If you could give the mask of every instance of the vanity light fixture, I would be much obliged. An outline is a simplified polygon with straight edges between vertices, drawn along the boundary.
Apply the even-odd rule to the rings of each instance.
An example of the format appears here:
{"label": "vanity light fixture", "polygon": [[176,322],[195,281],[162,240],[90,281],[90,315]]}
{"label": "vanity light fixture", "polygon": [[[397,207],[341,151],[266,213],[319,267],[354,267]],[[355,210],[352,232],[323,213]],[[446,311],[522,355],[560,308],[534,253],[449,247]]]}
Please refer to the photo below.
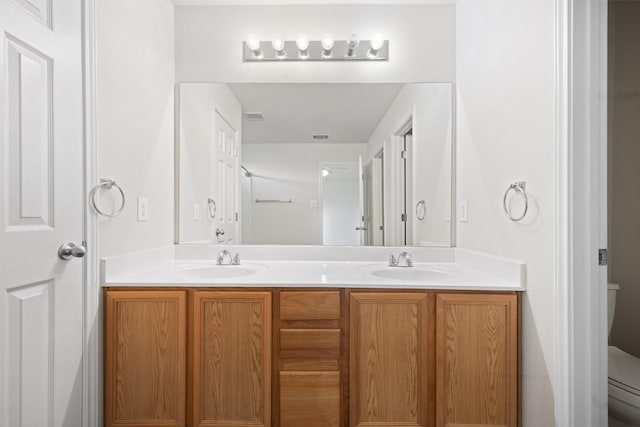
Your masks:
{"label": "vanity light fixture", "polygon": [[389,41],[384,39],[382,35],[378,33],[370,40],[362,40],[354,33],[346,39],[337,40],[329,33],[324,33],[320,39],[312,40],[305,34],[300,34],[293,40],[288,40],[279,35],[268,41],[261,41],[256,34],[250,34],[243,43],[243,62],[252,62],[325,61],[389,61]]}
{"label": "vanity light fixture", "polygon": [[261,44],[259,38],[254,34],[250,34],[247,38],[247,43],[246,41],[247,46],[252,53],[255,58],[259,59],[263,57],[263,54],[261,50]]}

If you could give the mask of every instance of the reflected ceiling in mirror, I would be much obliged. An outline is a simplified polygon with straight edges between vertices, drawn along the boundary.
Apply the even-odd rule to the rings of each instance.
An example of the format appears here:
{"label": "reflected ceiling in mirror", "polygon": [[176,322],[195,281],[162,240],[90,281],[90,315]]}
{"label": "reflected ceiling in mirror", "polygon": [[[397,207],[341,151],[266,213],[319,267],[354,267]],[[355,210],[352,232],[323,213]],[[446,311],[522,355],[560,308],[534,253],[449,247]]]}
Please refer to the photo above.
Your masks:
{"label": "reflected ceiling in mirror", "polygon": [[451,217],[453,144],[452,85],[446,83],[370,84],[208,84],[180,83],[177,97],[179,130],[176,145],[178,185],[176,243],[429,246],[450,246],[453,221]]}

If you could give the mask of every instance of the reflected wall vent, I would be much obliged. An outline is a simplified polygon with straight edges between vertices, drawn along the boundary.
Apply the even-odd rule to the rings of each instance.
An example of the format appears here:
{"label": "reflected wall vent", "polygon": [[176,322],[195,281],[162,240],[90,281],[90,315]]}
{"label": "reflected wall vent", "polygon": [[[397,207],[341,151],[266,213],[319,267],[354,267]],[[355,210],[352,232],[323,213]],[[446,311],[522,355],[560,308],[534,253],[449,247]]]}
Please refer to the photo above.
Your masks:
{"label": "reflected wall vent", "polygon": [[263,113],[259,112],[245,112],[245,117],[250,121],[259,121],[264,120],[264,116]]}
{"label": "reflected wall vent", "polygon": [[314,140],[326,140],[330,137],[326,134],[313,134],[312,136]]}

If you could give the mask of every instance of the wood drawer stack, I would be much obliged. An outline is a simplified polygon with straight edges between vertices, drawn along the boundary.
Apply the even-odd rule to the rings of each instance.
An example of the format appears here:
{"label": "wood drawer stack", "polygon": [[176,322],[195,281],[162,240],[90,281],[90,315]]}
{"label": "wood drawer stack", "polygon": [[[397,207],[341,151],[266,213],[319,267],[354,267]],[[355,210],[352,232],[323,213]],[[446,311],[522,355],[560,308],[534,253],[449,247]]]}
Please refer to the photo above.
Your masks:
{"label": "wood drawer stack", "polygon": [[287,290],[276,290],[274,296],[276,304],[274,311],[274,374],[273,381],[275,386],[273,404],[274,425],[285,427],[339,427],[345,425],[346,409],[343,405],[347,381],[345,327],[344,290],[291,291]]}

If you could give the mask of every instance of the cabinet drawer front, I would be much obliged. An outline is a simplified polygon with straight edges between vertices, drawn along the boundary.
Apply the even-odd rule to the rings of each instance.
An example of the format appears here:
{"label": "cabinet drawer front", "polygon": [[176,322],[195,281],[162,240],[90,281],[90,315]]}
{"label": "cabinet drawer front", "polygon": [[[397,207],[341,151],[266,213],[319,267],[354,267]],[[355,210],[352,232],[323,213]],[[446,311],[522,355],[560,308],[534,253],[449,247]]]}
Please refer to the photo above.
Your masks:
{"label": "cabinet drawer front", "polygon": [[341,401],[340,372],[281,372],[279,376],[280,382],[280,393],[281,427],[340,427]]}
{"label": "cabinet drawer front", "polygon": [[341,318],[340,295],[340,291],[284,291],[280,293],[280,320],[338,320]]}
{"label": "cabinet drawer front", "polygon": [[280,329],[280,354],[282,358],[305,357],[321,358],[340,357],[340,329]]}

